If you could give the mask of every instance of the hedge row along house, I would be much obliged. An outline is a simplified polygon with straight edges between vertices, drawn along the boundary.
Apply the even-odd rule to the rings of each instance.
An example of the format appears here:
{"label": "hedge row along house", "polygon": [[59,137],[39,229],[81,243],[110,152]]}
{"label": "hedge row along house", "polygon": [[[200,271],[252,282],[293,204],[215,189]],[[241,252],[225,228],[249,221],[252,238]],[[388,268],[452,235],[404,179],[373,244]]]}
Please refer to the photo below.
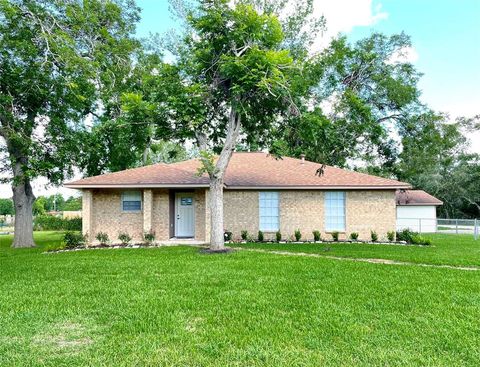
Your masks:
{"label": "hedge row along house", "polygon": [[[388,232],[396,230],[396,191],[410,188],[409,184],[393,180],[327,166],[305,160],[286,157],[279,159],[262,152],[248,153],[237,152],[233,155],[225,176],[224,197],[224,229],[233,233],[233,239],[239,239],[243,229],[255,236],[259,230],[264,231],[266,239],[274,238],[276,232],[280,231],[284,239],[290,239],[298,228],[302,232],[302,239],[313,239],[312,230],[319,230],[327,239],[330,232],[340,231],[340,239],[348,237],[351,232],[358,232],[360,239],[369,240],[371,231],[376,231],[382,240]],[[191,160],[169,164],[158,164],[91,177],[67,183],[65,187],[83,190],[83,231],[89,242],[93,244],[96,233],[105,231],[111,239],[116,239],[120,232],[126,232],[136,241],[142,240],[144,233],[154,231],[158,241],[185,239],[209,242],[210,223],[209,198],[209,178],[197,175],[201,163],[197,158]]]}

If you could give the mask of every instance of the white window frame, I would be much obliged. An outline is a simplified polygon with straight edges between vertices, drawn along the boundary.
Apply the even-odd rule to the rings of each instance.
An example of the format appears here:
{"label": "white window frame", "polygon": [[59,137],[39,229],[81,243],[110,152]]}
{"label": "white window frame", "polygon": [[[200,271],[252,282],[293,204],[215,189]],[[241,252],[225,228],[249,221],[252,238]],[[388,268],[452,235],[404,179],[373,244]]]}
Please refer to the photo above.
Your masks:
{"label": "white window frame", "polygon": [[279,192],[269,191],[260,191],[259,194],[259,230],[265,232],[274,232],[279,231],[280,227],[280,197]]}
{"label": "white window frame", "polygon": [[[143,195],[142,191],[138,190],[129,190],[127,191],[123,191],[121,195],[121,211],[130,213],[135,212],[141,212],[143,208]],[[123,203],[127,201],[135,202],[139,201],[140,203],[140,209],[125,209]],[[134,198],[139,198],[139,200],[130,200],[133,199]]]}
{"label": "white window frame", "polygon": [[325,232],[334,232],[336,231],[341,232],[346,232],[346,193],[343,191],[326,191],[325,194],[324,206],[325,212]]}

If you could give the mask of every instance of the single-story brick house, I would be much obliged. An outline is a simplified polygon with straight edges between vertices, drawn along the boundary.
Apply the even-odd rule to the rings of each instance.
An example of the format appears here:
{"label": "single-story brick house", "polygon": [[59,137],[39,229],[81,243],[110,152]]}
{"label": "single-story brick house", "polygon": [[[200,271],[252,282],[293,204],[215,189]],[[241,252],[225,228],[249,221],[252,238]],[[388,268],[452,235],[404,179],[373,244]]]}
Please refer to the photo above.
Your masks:
{"label": "single-story brick house", "polygon": [[[264,232],[267,238],[274,237],[276,231],[280,231],[285,239],[290,238],[298,228],[304,239],[312,239],[312,230],[319,230],[325,238],[329,232],[338,231],[344,239],[352,232],[358,232],[361,239],[369,239],[371,230],[376,231],[380,238],[385,238],[387,232],[396,229],[396,190],[410,188],[409,184],[393,180],[341,169],[299,159],[285,157],[277,159],[263,152],[247,153],[233,153],[233,155],[225,176],[224,197],[224,228],[233,233],[234,238],[240,238],[241,230],[246,230],[255,237],[260,229]],[[207,176],[198,176],[199,159],[169,164],[157,164],[83,179],[65,184],[69,188],[81,189],[83,193],[83,231],[92,242],[97,232],[107,232],[111,240],[117,238],[119,232],[127,232],[136,240],[141,240],[144,233],[153,230],[157,240],[168,240],[172,238],[188,238],[208,242],[210,227],[208,201],[209,181]]]}

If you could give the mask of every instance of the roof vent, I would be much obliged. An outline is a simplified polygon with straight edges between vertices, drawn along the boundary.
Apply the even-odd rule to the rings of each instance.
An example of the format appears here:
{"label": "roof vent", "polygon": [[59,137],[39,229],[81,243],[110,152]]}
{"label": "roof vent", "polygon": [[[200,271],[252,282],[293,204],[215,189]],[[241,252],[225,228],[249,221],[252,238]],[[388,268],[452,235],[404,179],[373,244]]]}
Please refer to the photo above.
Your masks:
{"label": "roof vent", "polygon": [[305,162],[305,154],[301,153],[303,154],[300,154],[301,162],[301,164],[304,164]]}

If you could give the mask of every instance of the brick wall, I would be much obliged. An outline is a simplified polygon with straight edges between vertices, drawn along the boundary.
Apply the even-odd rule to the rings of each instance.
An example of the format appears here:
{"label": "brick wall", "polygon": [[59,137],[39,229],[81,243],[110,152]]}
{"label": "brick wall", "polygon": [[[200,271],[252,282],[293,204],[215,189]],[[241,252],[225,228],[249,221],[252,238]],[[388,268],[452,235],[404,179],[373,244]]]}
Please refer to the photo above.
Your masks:
{"label": "brick wall", "polygon": [[239,239],[242,230],[247,230],[252,237],[256,238],[259,225],[259,195],[258,191],[248,190],[226,190],[224,193],[224,228],[233,233],[234,238]]}
{"label": "brick wall", "polygon": [[121,190],[93,190],[92,195],[92,213],[91,236],[91,240],[94,240],[95,236],[98,232],[106,232],[109,236],[110,240],[118,242],[117,238],[120,232],[126,232],[131,236],[134,241],[140,241],[143,236],[143,212],[123,212],[121,209]]}
{"label": "brick wall", "polygon": [[153,207],[152,222],[152,229],[156,235],[156,240],[167,240],[170,238],[169,229],[170,224],[169,219],[169,192],[166,188],[162,190],[153,190],[153,202],[152,209]]}
{"label": "brick wall", "polygon": [[195,192],[195,239],[201,241],[205,241],[206,231],[206,225],[205,227],[206,219],[206,209],[207,211],[206,202],[206,197],[204,189],[196,189]]}
{"label": "brick wall", "polygon": [[[121,190],[104,189],[83,191],[84,198],[83,209],[86,214],[83,224],[83,233],[89,233],[89,242],[95,242],[95,235],[99,232],[107,232],[111,241],[117,242],[119,232],[126,232],[132,237],[133,241],[143,241],[143,233],[151,229],[155,232],[157,240],[164,241],[170,239],[170,202],[169,189],[143,190],[142,201],[142,210],[138,212],[123,212],[121,206]],[[206,233],[206,211],[205,190],[199,188],[195,193],[195,239],[204,240]]]}
{"label": "brick wall", "polygon": [[352,232],[358,232],[360,240],[370,240],[370,230],[376,231],[380,239],[386,239],[386,235],[388,231],[394,231],[396,228],[396,211],[395,192],[392,190],[371,190],[369,191],[348,191],[346,195],[346,225],[348,234]]}
{"label": "brick wall", "polygon": [[324,233],[324,191],[304,191],[286,191],[280,192],[279,204],[280,206],[280,229],[283,239],[293,239],[295,229],[300,229],[303,239],[313,240],[312,230],[319,230]]}
{"label": "brick wall", "polygon": [[[144,202],[142,211],[133,213],[123,212],[121,208],[121,190],[84,190],[84,208],[83,231],[90,233],[90,241],[100,231],[107,232],[111,240],[117,240],[119,232],[124,231],[130,234],[136,242],[142,240],[143,234],[151,221],[151,228],[155,231],[157,240],[165,240],[170,239],[169,190],[144,190],[143,201],[152,199],[151,206]],[[346,191],[346,231],[339,236],[344,239],[352,232],[359,232],[361,239],[369,240],[371,230],[375,230],[381,239],[386,237],[387,231],[395,230],[396,214],[395,196],[393,190]],[[320,230],[324,238],[331,238],[330,234],[325,233],[324,216],[324,192],[315,190],[282,190],[279,197],[280,230],[284,239],[292,238],[295,230],[300,229],[303,239],[313,239],[312,230]],[[241,230],[246,230],[256,239],[259,228],[259,192],[252,190],[225,190],[224,195],[224,228],[233,232],[234,238],[240,238]],[[208,207],[208,191],[198,188],[195,192],[195,239],[209,241],[210,217]],[[275,233],[265,233],[267,239],[274,238]]]}
{"label": "brick wall", "polygon": [[[393,190],[358,190],[346,192],[346,231],[340,234],[341,239],[347,238],[351,232],[358,232],[361,239],[370,240],[370,230],[376,231],[380,239],[385,238],[387,231],[395,230],[396,215],[395,195]],[[300,228],[302,239],[313,240],[312,230],[319,230],[324,238],[331,239],[330,233],[325,233],[325,214],[324,191],[312,190],[282,190],[279,195],[280,229],[283,239],[293,239],[294,231]],[[247,230],[255,239],[259,229],[258,191],[248,190],[225,190],[224,203],[225,228],[233,232],[234,238],[239,239],[242,230]],[[275,233],[265,233],[266,238],[274,238]]]}

